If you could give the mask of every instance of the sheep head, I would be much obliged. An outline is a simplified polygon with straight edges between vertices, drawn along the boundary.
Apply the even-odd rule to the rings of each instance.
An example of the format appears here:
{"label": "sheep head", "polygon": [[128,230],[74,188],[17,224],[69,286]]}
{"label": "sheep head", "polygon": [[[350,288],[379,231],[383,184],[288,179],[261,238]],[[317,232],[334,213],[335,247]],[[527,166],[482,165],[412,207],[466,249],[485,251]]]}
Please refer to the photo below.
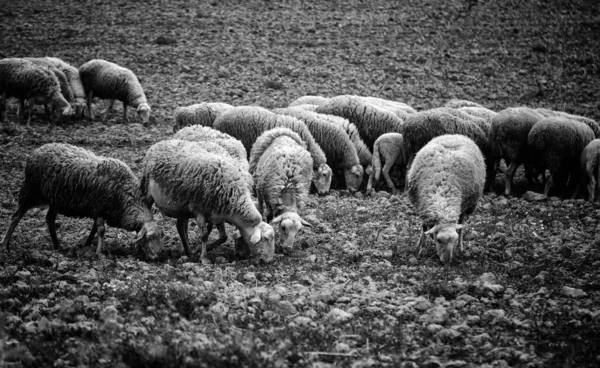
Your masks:
{"label": "sheep head", "polygon": [[243,240],[247,245],[236,244],[236,252],[243,253],[245,247],[248,247],[252,258],[256,261],[262,260],[268,263],[272,261],[274,257],[275,248],[274,243],[275,234],[274,233],[273,227],[265,222],[261,222],[252,229],[251,228],[249,233],[242,233]]}
{"label": "sheep head", "polygon": [[427,235],[431,235],[435,243],[437,252],[440,259],[442,261],[447,265],[449,264],[452,258],[454,247],[458,244],[459,236],[457,231],[463,227],[463,225],[453,223],[455,224],[440,224],[436,225],[424,233]]}
{"label": "sheep head", "polygon": [[351,193],[355,192],[359,190],[362,182],[364,171],[361,165],[358,164],[344,170],[344,175],[345,179],[346,187]]}
{"label": "sheep head", "polygon": [[84,109],[86,105],[85,99],[81,98],[75,98],[75,103],[74,101],[73,105],[75,108],[75,116],[80,117],[84,116],[83,115]]}
{"label": "sheep head", "polygon": [[138,239],[136,239],[136,243],[138,243],[140,249],[145,255],[147,259],[153,260],[157,258],[162,251],[161,231],[158,225],[155,221],[148,221],[143,224],[141,229],[138,234]]}
{"label": "sheep head", "polygon": [[369,176],[371,176],[373,173],[373,168],[372,164],[369,164],[365,169],[364,173]]}
{"label": "sheep head", "polygon": [[315,170],[312,181],[316,187],[318,195],[324,195],[328,193],[330,188],[332,177],[332,171],[330,167],[326,164],[322,164]]}
{"label": "sheep head", "polygon": [[279,236],[280,244],[284,253],[289,254],[293,249],[295,238],[296,236],[303,226],[311,227],[312,225],[303,219],[295,212],[285,212],[272,220],[271,224],[279,227]]}
{"label": "sheep head", "polygon": [[142,119],[143,123],[147,123],[149,120],[150,113],[151,109],[149,105],[146,103],[141,103],[137,108],[136,112]]}

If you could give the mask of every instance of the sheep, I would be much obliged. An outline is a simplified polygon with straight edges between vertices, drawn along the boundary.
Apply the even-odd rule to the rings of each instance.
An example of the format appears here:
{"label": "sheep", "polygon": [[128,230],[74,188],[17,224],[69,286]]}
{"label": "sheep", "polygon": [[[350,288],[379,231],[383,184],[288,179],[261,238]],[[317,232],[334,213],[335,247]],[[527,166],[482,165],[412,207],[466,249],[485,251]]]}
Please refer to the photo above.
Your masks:
{"label": "sheep", "polygon": [[457,243],[463,251],[463,225],[476,208],[479,200],[482,196],[486,175],[485,165],[482,153],[473,140],[462,135],[442,135],[431,140],[418,152],[408,174],[408,195],[411,203],[421,218],[423,222],[418,244],[419,253],[427,235],[431,235],[436,244],[437,252],[441,260],[448,266],[452,258],[454,247]]}
{"label": "sheep", "polygon": [[587,189],[589,202],[593,203],[595,200],[595,195],[597,183],[600,183],[600,139],[596,138],[587,144],[580,155],[580,179],[578,187],[572,198],[575,198],[586,181],[588,182]]}
{"label": "sheep", "polygon": [[407,104],[402,102],[389,100],[375,97],[365,96],[354,96],[361,99],[366,102],[381,108],[391,111],[399,117],[403,119],[409,114],[418,112],[413,108]]}
{"label": "sheep", "polygon": [[339,96],[330,99],[328,102],[318,107],[316,112],[344,117],[352,123],[356,125],[361,137],[371,150],[376,139],[381,135],[385,133],[392,132],[402,133],[404,123],[402,119],[390,111],[378,107],[365,101],[358,97],[352,96]]}
{"label": "sheep", "polygon": [[[71,106],[74,106],[74,95],[66,75],[52,64],[48,62],[43,58],[24,58],[24,59],[32,62],[37,65],[48,68],[57,78],[59,82],[60,87],[60,91],[63,96]],[[20,102],[21,110],[23,113],[24,107],[24,103],[25,99],[21,97]],[[44,107],[48,110],[47,106]]]}
{"label": "sheep", "polygon": [[111,110],[115,100],[120,100],[123,104],[123,120],[127,122],[127,105],[134,107],[144,123],[148,122],[151,109],[148,103],[142,87],[136,75],[130,70],[108,61],[100,59],[94,59],[85,63],[79,67],[80,78],[87,97],[87,105],[90,119],[94,121],[94,116],[92,108],[92,101],[95,96],[101,99],[109,99],[109,104],[101,120],[106,121],[110,110]]}
{"label": "sheep", "polygon": [[214,122],[213,127],[238,139],[242,142],[247,151],[250,152],[252,145],[258,137],[263,132],[272,128],[281,126],[286,127],[299,134],[307,144],[307,148],[313,159],[314,170],[313,181],[317,190],[318,194],[325,194],[329,191],[332,175],[331,169],[327,164],[325,155],[304,123],[297,119],[290,116],[279,115],[257,106],[240,106],[229,110],[220,115]]}
{"label": "sheep", "polygon": [[566,184],[568,177],[570,177],[570,183],[576,187],[578,184],[581,153],[588,143],[595,139],[594,132],[586,124],[560,116],[554,116],[548,118],[544,118],[535,123],[528,134],[527,147],[530,162],[534,171],[534,175],[541,173],[545,176],[545,171],[549,170],[549,175],[545,181],[544,196],[548,196],[549,190],[552,186],[561,187]]}
{"label": "sheep", "polygon": [[[270,225],[262,221],[262,217],[252,200],[243,171],[235,161],[225,155],[220,155],[203,149],[201,143],[181,140],[165,140],[157,143],[149,148],[143,160],[143,172],[140,186],[145,199],[149,205],[155,204],[164,216],[177,218],[177,229],[187,256],[191,258],[188,236],[188,218],[195,218],[201,233],[201,262],[208,265],[207,251],[222,242],[225,222],[233,224],[239,231],[243,240],[249,247],[255,261],[261,259],[269,263],[274,257],[274,231]],[[214,243],[209,245],[207,241],[210,231],[207,224],[217,224],[221,237]]]}
{"label": "sheep", "polygon": [[303,226],[312,226],[308,222],[301,218],[298,213],[303,207],[307,197],[313,174],[312,168],[313,164],[311,155],[306,149],[306,144],[298,134],[287,128],[281,127],[267,130],[258,137],[251,150],[250,169],[256,184],[256,190],[259,203],[259,210],[269,220],[275,216],[271,223],[279,226],[280,239],[282,248],[285,253],[291,252],[296,236]]}
{"label": "sheep", "polygon": [[202,102],[204,103],[194,104],[189,106],[177,107],[174,114],[174,118],[173,133],[174,133],[186,126],[193,125],[201,125],[211,127],[218,115],[232,108],[233,106],[225,103],[215,102]]}
{"label": "sheep", "polygon": [[324,97],[315,95],[305,95],[307,96],[302,96],[288,104],[288,107],[292,107],[295,106],[308,104],[315,105],[321,105],[329,101],[329,98]]}
{"label": "sheep", "polygon": [[545,117],[561,116],[573,120],[578,121],[587,125],[592,129],[596,138],[600,138],[600,126],[597,122],[592,119],[585,117],[577,115],[570,114],[565,112],[552,110],[544,108],[536,108],[535,111],[541,115]]}
{"label": "sheep", "polygon": [[498,114],[494,111],[483,107],[466,106],[464,107],[459,107],[458,110],[466,113],[473,116],[478,117],[483,119],[490,124],[492,118]]}
{"label": "sheep", "polygon": [[460,99],[451,99],[445,103],[444,107],[454,108],[471,107],[483,108],[483,106],[478,103],[472,101]]}
{"label": "sheep", "polygon": [[138,232],[141,248],[151,260],[156,258],[162,249],[160,229],[154,220],[150,208],[143,199],[138,180],[129,167],[120,160],[96,155],[92,152],[83,148],[63,143],[48,143],[34,150],[27,160],[24,181],[19,192],[18,205],[2,241],[2,245],[8,250],[11,235],[21,219],[29,209],[42,205],[50,206],[45,217],[54,248],[59,250],[60,246],[56,233],[55,222],[57,214],[73,217],[93,218],[92,228],[84,246],[90,246],[97,232],[98,238],[96,253],[100,255],[104,241],[105,229],[105,221],[108,225]]}
{"label": "sheep", "polygon": [[[395,165],[404,171],[406,167],[405,156],[403,152],[403,136],[398,133],[385,133],[378,138],[374,145],[373,157],[372,164],[374,173],[368,177],[367,192],[371,192],[373,188],[373,178],[376,184],[379,180],[382,172],[385,180],[389,187],[393,192],[397,191],[390,177],[390,170]],[[384,163],[383,170],[381,164],[382,160]]]}
{"label": "sheep", "polygon": [[279,114],[291,116],[299,119],[304,122],[315,140],[323,150],[326,156],[328,164],[334,171],[342,171],[346,187],[351,192],[355,192],[360,189],[362,181],[364,170],[359,161],[357,152],[348,135],[341,126],[330,123],[322,118],[320,114],[295,107],[290,108],[276,109],[273,111]]}
{"label": "sheep", "polygon": [[85,100],[86,96],[81,80],[78,68],[77,68],[58,58],[52,57],[44,57],[43,59],[48,63],[53,66],[57,68],[65,74],[69,83],[69,85],[73,93],[74,97],[75,115],[79,117],[83,116],[83,110],[86,104]]}
{"label": "sheep", "polygon": [[[16,58],[8,58],[0,60],[0,120],[3,120],[7,97],[15,97],[21,99],[27,99],[29,103],[29,107],[27,125],[30,124],[32,110],[35,103],[39,103],[45,106],[49,123],[51,120],[52,110],[59,109],[63,115],[71,115],[73,112],[71,106],[60,92],[60,85],[56,76],[47,68],[35,64],[27,60]],[[52,106],[51,110],[48,109],[48,103]]]}
{"label": "sheep", "polygon": [[487,137],[490,125],[489,120],[473,115],[459,109],[448,107],[439,107],[428,110],[430,112],[438,112],[447,113],[456,117],[460,119],[468,121],[473,123],[477,125],[484,133]]}
{"label": "sheep", "polygon": [[528,151],[527,137],[533,125],[544,117],[532,109],[527,107],[514,107],[500,111],[497,115],[492,118],[489,131],[490,154],[490,163],[488,167],[488,182],[485,187],[489,190],[495,179],[498,164],[501,159],[505,160],[507,167],[505,174],[505,195],[510,195],[513,178],[517,168],[522,164],[525,164],[526,174],[529,182],[533,183],[533,178],[529,164],[527,161],[528,155]]}

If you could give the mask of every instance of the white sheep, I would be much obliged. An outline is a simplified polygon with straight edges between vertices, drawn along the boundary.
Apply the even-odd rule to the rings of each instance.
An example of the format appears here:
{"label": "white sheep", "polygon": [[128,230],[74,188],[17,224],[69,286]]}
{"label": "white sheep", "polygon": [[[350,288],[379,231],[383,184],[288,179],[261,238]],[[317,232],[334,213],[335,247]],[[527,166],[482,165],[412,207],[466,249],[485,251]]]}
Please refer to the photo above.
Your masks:
{"label": "white sheep", "polygon": [[220,233],[224,231],[224,222],[231,223],[239,230],[244,242],[248,245],[255,260],[261,259],[268,262],[274,258],[274,231],[270,225],[262,221],[262,217],[252,200],[245,176],[238,164],[229,157],[204,150],[201,143],[179,140],[167,140],[156,143],[148,149],[143,161],[143,174],[141,182],[141,188],[149,204],[154,203],[165,216],[177,218],[177,229],[187,255],[192,257],[188,237],[188,219],[194,218],[202,232],[201,241],[201,261],[205,264],[210,263],[207,257],[209,229],[207,224],[217,224]]}
{"label": "white sheep", "polygon": [[331,168],[327,164],[326,156],[320,146],[316,143],[314,138],[307,127],[302,121],[290,116],[279,115],[258,106],[237,106],[225,112],[218,117],[213,124],[213,128],[228,134],[240,140],[249,153],[255,140],[265,131],[277,127],[286,127],[300,135],[303,140],[307,143],[307,148],[313,159],[314,171],[313,182],[319,194],[326,194],[330,188],[332,176]]}
{"label": "white sheep", "polygon": [[174,114],[174,118],[173,133],[174,133],[186,126],[195,125],[199,125],[211,127],[218,115],[232,108],[233,106],[225,103],[215,102],[204,102],[202,103],[177,107]]}
{"label": "white sheep", "polygon": [[71,89],[74,96],[74,100],[75,114],[80,117],[83,113],[84,108],[86,103],[85,99],[86,97],[84,89],[81,80],[78,68],[77,68],[58,58],[54,57],[44,57],[43,59],[50,64],[57,68],[65,74],[69,83]]}
{"label": "white sheep", "polygon": [[92,106],[92,101],[95,96],[101,99],[109,99],[109,104],[102,118],[105,122],[111,109],[116,99],[123,103],[123,120],[127,122],[127,106],[132,106],[145,124],[148,122],[151,109],[148,103],[142,87],[136,75],[130,70],[108,61],[100,59],[94,59],[85,63],[79,67],[80,78],[87,96],[87,105],[91,121],[94,117]]}
{"label": "white sheep", "polygon": [[[304,122],[317,143],[319,144],[326,156],[328,165],[337,173],[342,172],[345,185],[350,192],[355,192],[359,190],[363,179],[364,170],[360,163],[356,148],[350,140],[349,136],[341,126],[329,122],[320,114],[297,107],[290,107],[273,110],[277,113],[294,117]],[[340,174],[335,177],[341,182]]]}
{"label": "white sheep", "polygon": [[592,204],[595,200],[595,194],[598,183],[600,183],[600,139],[596,138],[587,144],[580,155],[580,172],[581,174],[578,188],[573,197],[574,199],[580,191],[582,186],[587,182],[588,198]]}
{"label": "white sheep", "polygon": [[423,222],[422,228],[418,244],[419,253],[427,235],[431,235],[436,244],[437,252],[441,260],[447,265],[451,260],[456,243],[463,251],[463,224],[476,208],[484,188],[486,172],[483,156],[479,148],[471,139],[462,135],[454,135],[442,135],[431,140],[418,152],[408,174],[408,195],[410,200]]}
{"label": "white sheep", "polygon": [[152,212],[143,199],[138,180],[129,167],[120,160],[98,156],[84,148],[62,143],[48,143],[33,151],[27,161],[25,169],[25,179],[19,193],[19,204],[2,241],[3,246],[8,250],[11,235],[21,219],[30,208],[45,205],[49,206],[46,217],[49,232],[55,249],[60,247],[56,232],[55,221],[57,214],[73,217],[85,217],[94,219],[92,228],[84,246],[90,246],[96,233],[98,234],[97,254],[100,254],[104,242],[105,222],[110,226],[118,227],[130,231],[137,231],[142,244],[142,249],[149,258],[156,258],[162,247],[160,238],[161,232],[153,218]]}
{"label": "white sheep", "polygon": [[[390,176],[390,172],[393,166],[398,166],[403,172],[406,168],[405,156],[403,151],[404,147],[403,138],[402,134],[396,133],[385,133],[376,140],[374,145],[372,162],[373,172],[369,177],[367,188],[367,192],[371,192],[373,188],[373,184],[378,182],[382,173],[390,189],[395,193],[397,190],[392,181]],[[384,164],[382,169],[382,160]]]}
{"label": "white sheep", "polygon": [[[4,112],[6,108],[6,99],[9,97],[15,97],[21,99],[27,99],[29,108],[27,124],[30,124],[32,109],[36,103],[44,105],[48,118],[49,123],[54,110],[57,109],[64,115],[71,115],[73,111],[70,105],[60,92],[60,84],[55,74],[51,72],[49,68],[37,65],[28,60],[17,58],[8,58],[0,60],[0,121],[4,119]],[[48,105],[51,105],[51,109],[48,109]]]}
{"label": "white sheep", "polygon": [[256,184],[256,190],[259,203],[259,209],[269,221],[274,216],[272,224],[279,225],[279,238],[284,252],[288,253],[292,250],[296,236],[303,226],[311,226],[308,222],[302,219],[299,214],[305,203],[313,176],[313,164],[311,155],[306,149],[306,144],[298,134],[287,128],[281,127],[267,130],[258,137],[251,150],[250,169]]}

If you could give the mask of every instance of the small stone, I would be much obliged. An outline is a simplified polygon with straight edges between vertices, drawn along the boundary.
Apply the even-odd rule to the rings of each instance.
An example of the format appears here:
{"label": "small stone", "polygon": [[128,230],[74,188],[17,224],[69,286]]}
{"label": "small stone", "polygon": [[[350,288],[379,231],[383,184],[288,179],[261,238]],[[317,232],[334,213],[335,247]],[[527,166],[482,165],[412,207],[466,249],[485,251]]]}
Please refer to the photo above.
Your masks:
{"label": "small stone", "polygon": [[564,285],[561,291],[563,295],[572,297],[574,298],[583,297],[588,295],[587,293],[580,289],[572,288]]}
{"label": "small stone", "polygon": [[274,306],[275,311],[284,317],[293,315],[298,313],[297,309],[294,306],[291,302],[287,301],[283,300],[285,301],[280,301],[275,304]]}
{"label": "small stone", "polygon": [[410,265],[414,265],[418,264],[418,259],[415,257],[413,256],[409,258],[408,262]]}
{"label": "small stone", "polygon": [[31,275],[32,274],[28,271],[26,270],[22,270],[15,273],[15,276],[22,279],[28,279]]}
{"label": "small stone", "polygon": [[504,318],[505,314],[505,311],[501,309],[492,309],[484,312],[482,316],[482,320],[485,322],[489,323],[493,323]]}
{"label": "small stone", "polygon": [[443,329],[443,326],[442,326],[438,324],[431,324],[427,325],[427,331],[432,334],[432,335],[437,333]]}
{"label": "small stone", "polygon": [[531,192],[533,191],[527,191],[521,198],[529,202],[538,202],[546,200],[546,196],[545,196],[541,193]]}
{"label": "small stone", "polygon": [[339,323],[344,322],[350,320],[353,316],[352,314],[338,308],[334,308],[324,317],[331,323]]}
{"label": "small stone", "polygon": [[540,283],[544,283],[547,275],[548,275],[548,272],[544,271],[542,271],[536,276],[535,276],[533,280],[538,282]]}
{"label": "small stone", "polygon": [[455,299],[464,301],[468,303],[475,301],[476,299],[475,297],[471,296],[468,294],[464,294],[460,295]]}
{"label": "small stone", "polygon": [[449,319],[448,313],[445,307],[439,305],[429,309],[426,313],[422,315],[419,319],[420,322],[424,322],[430,324],[432,323],[437,324],[443,324]]}
{"label": "small stone", "polygon": [[340,353],[346,353],[350,351],[350,347],[348,344],[341,342],[337,343],[336,342],[335,349],[336,351]]}
{"label": "small stone", "polygon": [[457,338],[461,336],[460,332],[451,328],[447,328],[440,330],[437,334],[437,335],[441,340],[446,341],[452,340]]}
{"label": "small stone", "polygon": [[361,206],[356,208],[356,213],[364,213],[368,212],[368,208],[364,206]]}
{"label": "small stone", "polygon": [[432,303],[427,300],[422,300],[418,302],[415,304],[414,309],[415,309],[422,312],[427,310],[431,308],[432,307]]}
{"label": "small stone", "polygon": [[314,263],[316,261],[317,257],[315,254],[312,254],[308,256],[307,259],[310,262]]}
{"label": "small stone", "polygon": [[256,276],[254,272],[247,272],[243,277],[244,280],[248,282],[256,282]]}
{"label": "small stone", "polygon": [[294,319],[294,320],[296,323],[297,324],[303,326],[307,325],[312,322],[312,319],[308,317],[303,316],[299,316]]}
{"label": "small stone", "polygon": [[508,199],[504,197],[498,197],[498,198],[495,202],[496,205],[501,206],[506,206],[508,203]]}

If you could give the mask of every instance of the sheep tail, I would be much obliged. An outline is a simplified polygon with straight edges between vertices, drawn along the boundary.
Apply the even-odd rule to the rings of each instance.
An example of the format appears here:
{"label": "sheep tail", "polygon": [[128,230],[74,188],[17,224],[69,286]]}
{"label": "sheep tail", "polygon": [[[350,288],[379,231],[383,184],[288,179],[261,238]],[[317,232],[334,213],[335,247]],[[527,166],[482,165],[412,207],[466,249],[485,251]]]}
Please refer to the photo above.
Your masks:
{"label": "sheep tail", "polygon": [[376,140],[374,144],[372,158],[372,164],[374,173],[374,177],[376,181],[380,181],[381,169],[382,168],[379,149],[380,141]]}

